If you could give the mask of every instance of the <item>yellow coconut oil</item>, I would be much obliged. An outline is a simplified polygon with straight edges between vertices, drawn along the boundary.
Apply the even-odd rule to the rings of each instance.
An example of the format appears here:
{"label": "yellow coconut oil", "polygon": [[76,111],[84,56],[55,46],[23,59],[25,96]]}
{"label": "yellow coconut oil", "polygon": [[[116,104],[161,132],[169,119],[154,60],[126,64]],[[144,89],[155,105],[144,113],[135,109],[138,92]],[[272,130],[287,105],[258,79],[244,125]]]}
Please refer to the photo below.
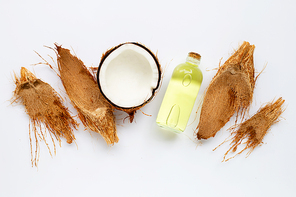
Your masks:
{"label": "yellow coconut oil", "polygon": [[186,127],[191,113],[197,96],[203,79],[202,73],[198,66],[199,66],[201,57],[198,53],[190,52],[187,57],[186,62],[178,65],[174,70],[161,105],[156,121],[157,124],[161,127],[175,132],[180,133],[184,131]]}

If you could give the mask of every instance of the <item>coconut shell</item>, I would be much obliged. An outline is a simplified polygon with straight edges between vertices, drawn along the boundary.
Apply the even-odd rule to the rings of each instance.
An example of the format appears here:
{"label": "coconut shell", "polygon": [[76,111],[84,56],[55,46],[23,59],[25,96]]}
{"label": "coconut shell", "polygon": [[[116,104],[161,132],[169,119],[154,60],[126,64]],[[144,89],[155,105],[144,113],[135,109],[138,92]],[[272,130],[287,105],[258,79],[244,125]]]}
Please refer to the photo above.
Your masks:
{"label": "coconut shell", "polygon": [[[66,139],[68,143],[72,143],[75,139],[72,128],[77,129],[78,124],[71,116],[67,108],[63,105],[61,97],[58,94],[50,85],[37,78],[29,71],[23,67],[21,69],[21,76],[20,78],[15,75],[15,80],[16,88],[14,92],[14,102],[19,102],[24,105],[26,112],[29,116],[30,120],[30,125],[29,130],[30,134],[31,156],[32,165],[37,166],[39,153],[39,142],[38,137],[44,141],[50,152],[50,149],[45,139],[45,134],[49,131],[50,136],[54,136],[60,143],[62,137]],[[34,143],[31,132],[33,132],[33,139],[35,139],[36,146],[35,147],[35,153],[33,156],[33,147],[32,142]],[[54,147],[55,149],[55,144],[53,138],[51,137],[53,142]],[[42,129],[42,125],[44,125],[44,129]]]}
{"label": "coconut shell", "polygon": [[[123,111],[127,113],[130,121],[130,123],[132,123],[134,119],[134,116],[137,110],[138,110],[144,106],[152,100],[156,93],[156,92],[160,85],[161,77],[161,66],[160,66],[158,58],[150,49],[143,45],[139,43],[133,42],[127,42],[118,45],[108,50],[102,55],[100,63],[98,68],[97,77],[98,78],[99,76],[100,68],[102,65],[105,59],[115,50],[121,46],[125,44],[133,44],[143,48],[144,49],[154,58],[154,62],[155,61],[159,71],[158,85],[152,90],[152,94],[150,98],[149,98],[142,104],[138,106],[127,108],[121,107],[113,103],[101,92],[102,94],[105,98],[115,109]],[[100,84],[98,83],[98,84],[100,88]],[[97,81],[98,82],[100,81],[97,79]]]}
{"label": "coconut shell", "polygon": [[67,94],[76,110],[78,111],[78,115],[85,127],[89,129],[102,135],[105,140],[107,144],[112,145],[118,142],[118,138],[116,130],[115,118],[113,114],[113,108],[106,100],[102,95],[94,78],[85,66],[83,62],[79,59],[71,54],[69,50],[56,45],[56,50],[58,54],[57,60],[60,77]]}
{"label": "coconut shell", "polygon": [[[232,145],[229,150],[225,153],[223,161],[227,161],[232,158],[246,150],[250,149],[247,155],[249,155],[255,148],[263,143],[262,141],[267,132],[273,124],[279,122],[279,118],[284,111],[283,107],[283,103],[286,101],[279,97],[276,101],[271,102],[267,104],[263,107],[258,110],[256,114],[249,119],[242,123],[230,129],[232,130],[231,135],[233,136],[231,143]],[[236,152],[238,147],[240,144],[244,144],[246,146],[242,150],[232,157],[225,159],[229,152]]]}
{"label": "coconut shell", "polygon": [[201,110],[200,120],[197,127],[198,131],[197,136],[198,139],[207,139],[215,136],[218,131],[226,124],[235,113],[243,117],[248,110],[252,101],[255,84],[254,72],[253,55],[255,46],[251,45],[247,42],[244,42],[234,54],[221,66],[219,68],[206,91]]}

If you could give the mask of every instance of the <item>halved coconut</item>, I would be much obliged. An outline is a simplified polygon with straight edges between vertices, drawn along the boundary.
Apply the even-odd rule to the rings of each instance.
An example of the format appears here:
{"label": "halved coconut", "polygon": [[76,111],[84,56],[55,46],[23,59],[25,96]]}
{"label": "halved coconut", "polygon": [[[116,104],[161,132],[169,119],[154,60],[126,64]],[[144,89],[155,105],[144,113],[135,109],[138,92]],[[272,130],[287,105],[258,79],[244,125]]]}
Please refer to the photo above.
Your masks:
{"label": "halved coconut", "polygon": [[160,65],[156,56],[147,48],[139,43],[128,42],[119,45],[109,50],[103,55],[98,68],[97,81],[102,94],[115,108],[124,111],[129,114],[131,123],[133,120],[135,111],[142,107],[152,99],[156,90],[159,86],[161,78],[161,74]]}

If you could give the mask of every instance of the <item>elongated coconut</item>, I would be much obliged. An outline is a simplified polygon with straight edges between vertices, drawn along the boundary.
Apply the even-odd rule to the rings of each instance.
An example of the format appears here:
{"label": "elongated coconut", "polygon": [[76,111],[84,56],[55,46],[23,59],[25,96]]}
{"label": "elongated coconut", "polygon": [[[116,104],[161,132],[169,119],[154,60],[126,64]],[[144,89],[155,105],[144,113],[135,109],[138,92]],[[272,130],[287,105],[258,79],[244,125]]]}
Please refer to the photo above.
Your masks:
{"label": "elongated coconut", "polygon": [[221,66],[219,68],[206,91],[201,110],[200,120],[197,127],[198,131],[197,136],[198,139],[207,139],[214,136],[230,119],[235,113],[244,116],[245,112],[248,110],[253,98],[253,92],[255,85],[253,55],[255,46],[251,45],[247,42],[244,42],[235,53]]}
{"label": "elongated coconut", "polygon": [[[14,92],[14,98],[13,102],[19,102],[24,105],[26,112],[30,119],[30,125],[29,129],[30,135],[31,159],[33,165],[37,166],[39,158],[39,142],[38,138],[44,141],[48,148],[51,155],[52,155],[49,147],[46,141],[45,136],[48,130],[52,140],[55,148],[55,144],[52,135],[61,143],[61,136],[67,140],[67,143],[72,143],[75,138],[73,132],[73,128],[76,129],[78,125],[76,121],[72,118],[67,108],[63,105],[61,97],[58,94],[50,85],[37,78],[28,70],[22,66],[21,70],[21,74],[20,78],[15,75],[15,82],[16,88]],[[32,135],[35,140],[35,154],[33,155],[33,144]],[[44,125],[44,129],[42,129],[42,125]],[[30,132],[33,131],[33,134]]]}
{"label": "elongated coconut", "polygon": [[91,130],[100,134],[105,140],[108,145],[111,144],[117,143],[119,139],[117,135],[116,128],[115,119],[113,113],[113,108],[106,100],[102,95],[98,86],[94,78],[90,73],[81,60],[71,54],[69,50],[56,45],[56,50],[58,54],[57,58],[59,74],[64,87],[73,105],[78,112],[79,117],[85,127]]}
{"label": "elongated coconut", "polygon": [[[224,155],[223,161],[227,161],[232,158],[246,150],[250,149],[247,154],[248,156],[255,148],[263,143],[262,141],[267,132],[273,124],[279,122],[279,118],[284,111],[283,107],[283,103],[286,101],[279,97],[277,100],[266,104],[265,106],[260,108],[255,115],[254,115],[249,119],[238,125],[230,129],[232,130],[231,135],[233,136],[231,143],[232,145],[228,151]],[[238,147],[240,144],[244,144],[246,146],[244,148],[232,157],[225,159],[229,152],[236,152]]]}
{"label": "elongated coconut", "polygon": [[103,54],[98,68],[97,77],[97,81],[102,94],[114,108],[126,112],[129,116],[131,122],[133,121],[135,112],[149,102],[154,96],[156,91],[160,84],[161,76],[161,69],[157,57],[148,48],[141,44],[132,42],[127,42],[112,48]]}

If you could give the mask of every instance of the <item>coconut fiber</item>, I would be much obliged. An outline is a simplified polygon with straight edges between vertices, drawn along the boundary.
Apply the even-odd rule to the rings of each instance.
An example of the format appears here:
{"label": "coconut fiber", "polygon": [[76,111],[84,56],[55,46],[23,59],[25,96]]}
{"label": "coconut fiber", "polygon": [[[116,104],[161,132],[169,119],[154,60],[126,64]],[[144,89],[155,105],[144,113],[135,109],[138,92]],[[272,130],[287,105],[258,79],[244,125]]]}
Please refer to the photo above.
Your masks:
{"label": "coconut fiber", "polygon": [[[263,107],[258,110],[256,114],[249,119],[242,123],[230,129],[232,130],[231,135],[233,136],[230,149],[226,152],[224,156],[223,161],[227,161],[232,158],[241,153],[247,149],[250,149],[247,155],[249,155],[257,146],[261,145],[264,137],[271,126],[279,121],[280,116],[284,110],[282,106],[284,101],[281,97],[275,101],[267,104]],[[227,154],[231,151],[236,153],[238,146],[241,144],[245,144],[245,146],[242,150],[232,157],[226,159]],[[244,143],[243,140],[247,140]]]}
{"label": "coconut fiber", "polygon": [[78,115],[85,127],[89,129],[102,135],[105,140],[107,144],[113,144],[118,142],[118,138],[116,130],[115,118],[113,114],[113,109],[111,105],[107,102],[100,92],[99,88],[94,78],[81,60],[71,54],[69,50],[56,45],[58,68],[60,75],[60,77],[67,94],[76,110],[78,111]]}
{"label": "coconut fiber", "polygon": [[[49,146],[45,140],[46,132],[49,131],[55,150],[55,144],[52,135],[61,143],[61,137],[65,138],[70,145],[75,139],[72,128],[76,128],[78,126],[77,122],[73,119],[69,113],[68,109],[62,104],[62,99],[54,89],[48,84],[38,79],[29,71],[23,67],[21,69],[21,76],[19,79],[15,74],[15,82],[16,88],[14,92],[14,98],[13,102],[18,102],[22,103],[25,107],[26,113],[29,115],[30,121],[29,131],[30,135],[31,157],[32,166],[35,165],[36,167],[39,159],[39,143],[38,137],[45,142],[48,148],[51,155],[52,155]],[[34,156],[33,154],[32,135],[35,140],[36,146]],[[43,128],[41,124],[45,125],[43,130]]]}
{"label": "coconut fiber", "polygon": [[254,73],[253,54],[255,46],[251,45],[247,42],[244,42],[235,53],[221,66],[219,68],[206,91],[201,110],[200,120],[197,127],[198,131],[197,136],[198,139],[207,139],[214,136],[230,119],[235,113],[244,117],[246,110],[247,112],[252,101],[255,82]]}

